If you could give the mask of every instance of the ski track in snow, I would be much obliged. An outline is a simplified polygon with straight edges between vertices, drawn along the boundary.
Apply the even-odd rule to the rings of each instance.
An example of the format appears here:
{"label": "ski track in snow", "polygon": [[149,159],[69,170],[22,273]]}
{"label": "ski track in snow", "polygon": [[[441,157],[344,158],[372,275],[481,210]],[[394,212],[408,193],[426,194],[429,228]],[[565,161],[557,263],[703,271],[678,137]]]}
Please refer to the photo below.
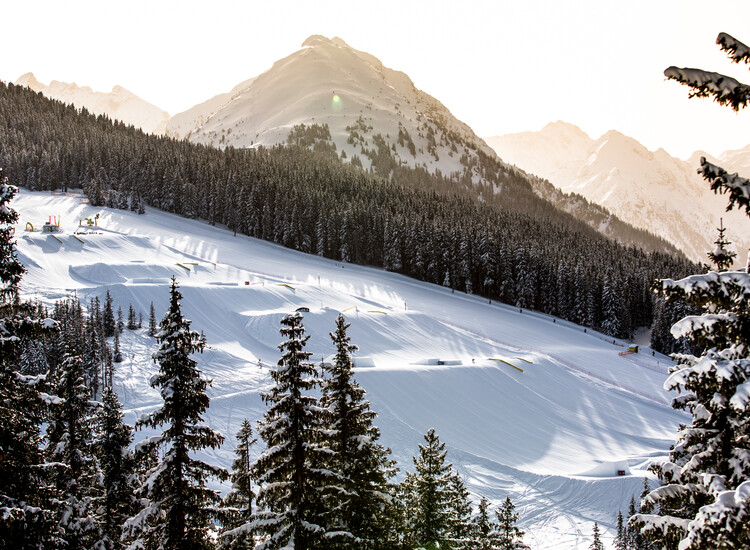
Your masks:
{"label": "ski track in snow", "polygon": [[[268,366],[278,362],[279,322],[285,313],[304,306],[311,310],[303,315],[313,361],[331,357],[335,351],[328,335],[340,311],[346,316],[352,342],[358,346],[356,375],[378,415],[383,443],[391,448],[403,475],[428,429],[433,426],[448,450],[448,458],[464,478],[475,500],[484,494],[495,507],[509,494],[518,508],[527,543],[538,549],[588,548],[594,520],[602,526],[605,542],[611,545],[617,509],[625,511],[632,495],[639,495],[648,462],[665,455],[683,416],[669,407],[670,397],[662,388],[670,359],[645,348],[637,355],[618,356],[626,344],[562,320],[467,295],[374,268],[346,264],[298,252],[148,208],[146,215],[89,206],[78,197],[21,191],[12,205],[21,215],[16,230],[19,257],[28,270],[22,282],[22,295],[48,303],[75,293],[85,306],[94,295],[102,299],[107,289],[124,312],[131,303],[146,321],[152,300],[159,320],[168,307],[168,278],[177,276],[183,295],[183,314],[207,337],[208,349],[195,357],[204,373],[213,380],[205,422],[227,436],[222,449],[205,451],[201,458],[229,468],[233,459],[234,437],[243,419],[259,420],[266,411],[258,392],[270,385]],[[161,405],[161,397],[147,382],[158,369],[150,357],[157,344],[143,329],[121,335],[123,362],[117,365],[115,385],[129,422]],[[23,231],[27,221],[39,226],[51,215],[61,216],[65,232],[55,236]],[[99,227],[79,229],[77,221],[100,213]],[[627,461],[632,475],[616,476],[615,461]],[[580,473],[610,468],[611,474],[596,477]],[[157,432],[145,429],[135,433],[136,442]]]}

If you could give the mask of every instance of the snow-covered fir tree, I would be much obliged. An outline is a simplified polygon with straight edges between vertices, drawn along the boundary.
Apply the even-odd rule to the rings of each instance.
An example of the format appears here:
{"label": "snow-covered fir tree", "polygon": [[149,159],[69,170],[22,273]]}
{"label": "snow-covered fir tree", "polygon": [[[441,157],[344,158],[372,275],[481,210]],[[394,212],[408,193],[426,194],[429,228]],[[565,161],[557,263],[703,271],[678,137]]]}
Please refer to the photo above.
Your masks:
{"label": "snow-covered fir tree", "polygon": [[322,541],[325,531],[322,502],[325,487],[331,485],[333,473],[323,467],[330,458],[330,450],[320,444],[324,439],[325,411],[311,392],[318,384],[318,371],[309,361],[310,353],[304,349],[308,339],[299,312],[285,316],[282,320],[280,332],[286,340],[278,346],[283,355],[277,366],[270,371],[274,384],[269,391],[262,393],[262,398],[269,405],[264,417],[259,423],[258,434],[267,447],[252,465],[257,489],[257,502],[253,520],[234,531],[238,535],[244,532],[257,532],[261,538],[256,550],[274,550],[282,548],[301,550],[326,547]]}
{"label": "snow-covered fir tree", "polygon": [[[496,511],[497,525],[496,531],[493,535],[494,548],[498,550],[521,550],[529,548],[522,541],[524,533],[521,529],[516,526],[518,519],[518,514],[515,510],[515,506],[508,495],[505,500],[498,510]],[[599,528],[595,523],[595,532]]]}
{"label": "snow-covered fir tree", "polygon": [[485,496],[482,496],[478,505],[478,514],[472,518],[474,538],[477,550],[493,550],[493,542],[491,537],[495,527],[489,512],[489,502]]}
{"label": "snow-covered fir tree", "polygon": [[18,213],[8,205],[17,192],[17,187],[8,184],[8,180],[0,168],[0,304],[12,302],[17,296],[19,283],[25,270],[18,260],[15,249],[15,243],[13,239],[14,229],[11,224],[15,223],[18,219]]}
{"label": "snow-covered fir tree", "polygon": [[452,550],[474,550],[476,542],[473,537],[472,512],[472,508],[470,498],[470,494],[458,472],[453,471],[451,477],[449,486],[450,494],[450,501],[448,506],[449,516],[449,534],[448,541]]}
{"label": "snow-covered fir tree", "polygon": [[716,270],[720,272],[728,270],[732,265],[733,262],[737,255],[734,251],[728,249],[728,245],[733,244],[727,240],[724,234],[726,229],[723,225],[723,219],[720,218],[720,225],[717,229],[719,234],[715,242],[716,246],[715,249],[707,254],[712,263],[716,266]]}
{"label": "snow-covered fir tree", "polygon": [[[49,508],[43,491],[44,473],[40,431],[46,405],[38,388],[43,382],[42,377],[25,376],[19,373],[21,357],[28,348],[23,346],[41,334],[46,326],[55,331],[58,325],[49,319],[42,319],[40,313],[31,304],[18,302],[17,287],[25,270],[18,260],[10,225],[18,220],[18,214],[8,204],[18,191],[16,187],[8,185],[7,179],[0,173],[0,457],[0,549],[38,549],[50,541],[49,533],[53,530],[53,513]],[[37,372],[42,366],[31,363],[27,369]]]}
{"label": "snow-covered fir tree", "polygon": [[593,539],[591,545],[589,546],[589,550],[604,550],[604,545],[602,541],[598,524],[595,521],[593,531]]}
{"label": "snow-covered fir tree", "polygon": [[213,548],[212,532],[216,506],[221,500],[219,492],[206,486],[206,479],[213,477],[223,480],[228,477],[227,471],[195,458],[190,454],[205,449],[217,449],[223,441],[223,436],[203,423],[203,416],[209,406],[209,398],[206,391],[211,381],[202,376],[195,360],[190,357],[194,352],[203,350],[205,344],[182,315],[178,284],[174,276],[171,281],[169,308],[161,323],[157,338],[161,346],[152,356],[159,365],[159,373],[152,378],[151,385],[160,391],[164,405],[152,413],[142,415],[135,426],[165,427],[161,434],[139,444],[138,449],[141,456],[153,456],[158,449],[164,454],[146,474],[137,492],[143,508],[126,522],[126,531],[136,548],[172,550]]}
{"label": "snow-covered fir tree", "polygon": [[56,544],[67,548],[83,549],[91,548],[101,535],[101,528],[95,520],[95,512],[101,497],[100,473],[94,450],[94,416],[96,409],[90,400],[91,392],[84,379],[83,362],[80,356],[68,351],[53,386],[55,397],[51,402],[46,439],[46,455],[53,493],[52,504],[57,513]]}
{"label": "snow-covered fir tree", "polygon": [[236,435],[237,444],[235,450],[235,458],[233,462],[231,476],[232,488],[223,500],[224,508],[221,519],[222,527],[219,549],[224,550],[235,550],[254,547],[252,534],[248,532],[232,534],[224,538],[225,534],[251,521],[255,495],[252,488],[252,474],[251,470],[252,462],[250,454],[252,446],[258,442],[253,436],[252,427],[249,421],[245,419]]}
{"label": "snow-covered fir tree", "polygon": [[102,534],[96,546],[96,550],[112,550],[122,548],[121,538],[123,525],[135,510],[135,502],[133,482],[133,456],[127,449],[132,441],[132,428],[123,422],[122,406],[111,387],[105,387],[102,397],[102,406],[96,416],[96,433],[94,448],[101,469],[103,492],[101,503],[96,511]]}
{"label": "snow-covered fir tree", "polygon": [[154,306],[153,302],[150,302],[149,316],[148,335],[151,337],[155,337],[157,332],[157,323],[156,319]]}
{"label": "snow-covered fir tree", "polygon": [[107,289],[105,297],[103,315],[103,324],[104,334],[106,338],[114,336],[117,327],[113,307],[113,300],[109,291]]}
{"label": "snow-covered fir tree", "polygon": [[624,522],[623,516],[621,510],[618,510],[617,518],[616,523],[616,535],[614,541],[614,550],[628,550],[628,542],[627,531],[625,527]]}
{"label": "snow-covered fir tree", "polygon": [[336,321],[336,330],[330,335],[337,350],[332,364],[324,367],[328,375],[323,383],[321,402],[327,413],[327,446],[333,451],[327,464],[328,468],[340,474],[342,478],[338,485],[339,489],[330,493],[326,500],[327,517],[325,522],[337,535],[328,539],[329,548],[383,548],[389,526],[387,510],[391,498],[388,480],[395,474],[394,463],[389,458],[390,451],[378,443],[381,431],[372,423],[377,416],[365,398],[365,391],[353,377],[352,353],[357,349],[346,332],[349,325],[340,314]]}
{"label": "snow-covered fir tree", "polygon": [[138,318],[135,310],[132,304],[129,304],[127,326],[128,330],[136,330],[138,327]]}
{"label": "snow-covered fir tree", "polygon": [[[637,514],[630,520],[660,546],[682,550],[709,548],[733,549],[750,547],[750,274],[746,271],[711,272],[677,280],[663,279],[657,286],[668,300],[679,298],[700,309],[701,315],[687,316],[672,327],[673,336],[687,338],[703,351],[702,355],[676,354],[678,363],[665,383],[666,388],[680,392],[672,405],[693,415],[690,424],[680,430],[667,462],[656,466],[662,485],[647,496],[644,501],[658,507],[657,514]],[[746,106],[750,95],[750,87],[726,76],[700,70],[669,67],[664,75],[693,87],[692,95],[702,97],[713,96],[716,101],[737,110]],[[728,210],[735,206],[742,208],[750,215],[750,181],[703,160],[699,172],[709,181],[713,191],[729,194]],[[716,41],[735,62],[750,63],[750,48],[727,34],[721,32]]]}
{"label": "snow-covered fir tree", "polygon": [[416,471],[414,479],[414,500],[412,513],[414,514],[414,537],[419,545],[429,548],[438,548],[445,544],[450,536],[450,513],[449,509],[452,495],[450,484],[451,480],[452,465],[446,461],[445,443],[441,443],[434,429],[430,429],[424,437],[426,444],[419,446],[419,456],[413,458]]}

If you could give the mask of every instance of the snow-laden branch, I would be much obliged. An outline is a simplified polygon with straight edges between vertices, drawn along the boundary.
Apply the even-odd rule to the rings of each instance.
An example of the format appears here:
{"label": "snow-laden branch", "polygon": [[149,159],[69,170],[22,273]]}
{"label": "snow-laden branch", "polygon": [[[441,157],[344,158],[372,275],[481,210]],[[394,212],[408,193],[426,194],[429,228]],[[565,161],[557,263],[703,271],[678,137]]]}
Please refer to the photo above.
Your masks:
{"label": "snow-laden branch", "polygon": [[730,210],[736,205],[740,210],[744,206],[746,213],[750,216],[750,180],[740,176],[736,173],[730,174],[724,169],[707,161],[704,156],[700,158],[701,167],[698,171],[710,184],[712,190],[717,193],[729,193],[729,203],[726,210]]}
{"label": "snow-laden branch", "polygon": [[736,111],[747,106],[750,95],[750,86],[742,83],[731,77],[718,73],[692,68],[680,68],[671,66],[664,71],[664,75],[669,79],[674,80],[691,87],[694,91],[690,93],[690,97],[712,97],[721,105],[728,105]]}
{"label": "snow-laden branch", "polygon": [[741,42],[730,35],[722,32],[717,36],[716,43],[720,46],[722,50],[728,53],[733,62],[738,63],[742,62],[746,63],[750,63],[750,47]]}

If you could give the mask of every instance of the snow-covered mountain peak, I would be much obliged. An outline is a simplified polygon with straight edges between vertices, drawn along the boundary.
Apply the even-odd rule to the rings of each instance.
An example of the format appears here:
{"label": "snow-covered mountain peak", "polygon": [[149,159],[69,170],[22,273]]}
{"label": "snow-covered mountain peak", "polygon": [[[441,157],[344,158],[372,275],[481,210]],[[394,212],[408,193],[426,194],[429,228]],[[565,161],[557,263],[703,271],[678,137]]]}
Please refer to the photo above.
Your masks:
{"label": "snow-covered mountain peak", "polygon": [[296,126],[327,125],[330,132],[326,147],[346,161],[360,163],[368,169],[377,155],[387,152],[401,165],[418,166],[448,174],[470,170],[467,159],[479,149],[492,156],[492,150],[464,124],[456,119],[439,101],[416,88],[410,78],[402,72],[385,67],[376,56],[352,48],[342,38],[312,35],[303,42],[301,49],[278,61],[267,71],[229,93],[220,95],[174,117],[168,127],[168,134],[179,138],[188,137],[191,141],[217,146],[246,147],[286,143],[291,130]]}
{"label": "snow-covered mountain peak", "polygon": [[[542,131],[494,137],[486,139],[501,158],[548,180],[563,191],[581,194],[587,199],[605,207],[623,220],[637,227],[646,228],[676,245],[695,261],[706,261],[706,251],[712,250],[720,217],[724,218],[730,238],[739,251],[750,246],[750,224],[743,212],[725,212],[726,197],[715,195],[697,173],[700,157],[714,158],[704,152],[696,152],[687,162],[674,158],[662,149],[652,152],[636,140],[615,130],[609,131],[596,140],[592,140],[573,125],[557,122],[546,125]],[[717,162],[730,170],[750,172],[750,149],[724,153]],[[578,140],[570,141],[569,136],[578,136]]]}
{"label": "snow-covered mountain peak", "polygon": [[48,86],[39,82],[31,72],[24,74],[16,80],[15,84],[25,86],[50,98],[74,105],[78,108],[85,108],[90,112],[97,115],[105,114],[112,118],[140,128],[145,132],[159,134],[165,132],[169,114],[140,98],[132,92],[119,85],[115,85],[110,92],[98,92],[87,86],[80,86],[75,83],[52,80]]}
{"label": "snow-covered mountain peak", "polygon": [[32,72],[27,72],[19,77],[16,81],[16,84],[19,85],[28,87],[36,91],[45,85],[40,83]]}

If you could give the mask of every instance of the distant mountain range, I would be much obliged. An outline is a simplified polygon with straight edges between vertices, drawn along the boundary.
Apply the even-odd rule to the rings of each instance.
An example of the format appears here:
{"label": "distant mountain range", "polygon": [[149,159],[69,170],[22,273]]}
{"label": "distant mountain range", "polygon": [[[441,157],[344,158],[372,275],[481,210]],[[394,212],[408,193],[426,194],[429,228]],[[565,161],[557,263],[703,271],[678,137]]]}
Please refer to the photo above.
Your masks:
{"label": "distant mountain range", "polygon": [[713,194],[706,182],[696,173],[700,156],[706,156],[731,171],[750,173],[750,146],[736,151],[729,151],[716,158],[699,151],[686,161],[675,158],[662,149],[650,151],[634,139],[612,130],[595,140],[576,126],[563,122],[547,124],[540,132],[527,132],[485,138],[501,158],[545,179],[565,192],[577,193],[589,200],[605,207],[624,221],[638,227],[645,227],[674,244],[695,260],[707,261],[706,252],[713,250],[720,218],[724,219],[728,236],[738,254],[738,261],[744,264],[750,243],[750,221],[746,215],[737,211],[726,212],[727,198]]}
{"label": "distant mountain range", "polygon": [[16,80],[15,84],[25,86],[50,98],[72,104],[79,108],[83,108],[96,115],[106,114],[111,118],[116,119],[139,128],[148,133],[161,134],[165,132],[167,123],[170,117],[168,113],[147,102],[121,86],[114,86],[111,92],[97,92],[86,86],[79,86],[74,83],[59,82],[54,80],[48,85],[41,83],[30,72],[23,75]]}
{"label": "distant mountain range", "polygon": [[[668,250],[668,246],[640,230],[651,232],[682,249],[693,259],[704,259],[708,244],[715,238],[715,229],[725,201],[712,195],[687,165],[662,152],[650,153],[636,142],[613,131],[600,139],[602,150],[592,157],[595,141],[571,124],[555,123],[540,131],[538,140],[532,132],[483,140],[436,99],[417,89],[406,74],[386,67],[374,56],[350,47],[342,39],[313,35],[303,42],[301,49],[276,62],[269,70],[173,117],[118,86],[109,94],[93,92],[90,88],[56,82],[44,87],[29,73],[16,81],[50,97],[121,120],[147,131],[218,147],[258,147],[290,142],[323,148],[343,160],[392,178],[394,165],[419,169],[448,178],[457,188],[468,189],[479,201],[497,200],[505,185],[498,174],[504,170],[526,179],[536,194],[611,238],[648,249]],[[737,216],[725,215],[730,237],[741,250],[750,244]],[[664,190],[651,194],[634,190],[654,186],[651,170],[664,174]],[[692,177],[689,193],[681,189],[676,199],[669,198],[678,188],[668,183]],[[587,167],[585,179],[597,181],[584,186],[574,176],[591,157],[597,160]],[[648,156],[658,155],[663,164],[655,168],[647,164]],[[325,126],[327,133],[303,134],[316,125]],[[711,204],[711,216],[702,215],[696,205]],[[490,158],[500,170],[488,173],[484,162]],[[612,193],[605,189],[612,182]]]}

